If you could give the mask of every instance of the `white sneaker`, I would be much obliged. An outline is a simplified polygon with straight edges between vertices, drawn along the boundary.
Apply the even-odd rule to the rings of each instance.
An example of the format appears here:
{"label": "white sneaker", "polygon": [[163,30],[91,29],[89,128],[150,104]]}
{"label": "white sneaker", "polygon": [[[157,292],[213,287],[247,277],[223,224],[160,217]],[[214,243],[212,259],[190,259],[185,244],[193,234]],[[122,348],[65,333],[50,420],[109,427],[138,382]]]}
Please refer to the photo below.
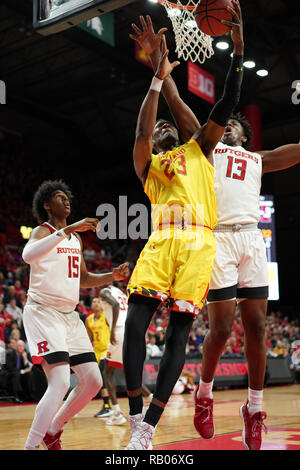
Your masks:
{"label": "white sneaker", "polygon": [[141,421],[137,426],[135,431],[132,436],[130,441],[125,450],[152,450],[152,441],[155,432],[155,428],[147,423]]}
{"label": "white sneaker", "polygon": [[130,415],[128,416],[130,427],[130,431],[131,437],[132,437],[137,428],[138,424],[140,424],[142,421],[144,417],[144,414],[142,413],[134,415]]}
{"label": "white sneaker", "polygon": [[111,416],[111,417],[106,420],[106,424],[109,425],[121,425],[127,422],[127,421],[122,412],[117,415],[115,414]]}

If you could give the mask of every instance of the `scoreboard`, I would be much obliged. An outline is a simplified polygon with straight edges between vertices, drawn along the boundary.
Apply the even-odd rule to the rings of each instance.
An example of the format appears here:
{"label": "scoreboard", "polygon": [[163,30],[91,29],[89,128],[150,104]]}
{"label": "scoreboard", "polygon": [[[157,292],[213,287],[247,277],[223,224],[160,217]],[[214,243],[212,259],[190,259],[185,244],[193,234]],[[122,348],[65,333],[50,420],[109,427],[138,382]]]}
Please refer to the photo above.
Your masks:
{"label": "scoreboard", "polygon": [[279,300],[278,266],[276,256],[275,222],[275,214],[274,201],[273,196],[267,195],[260,195],[260,218],[259,227],[262,231],[263,238],[265,243],[268,265],[269,287],[269,300]]}
{"label": "scoreboard", "polygon": [[92,18],[120,8],[128,4],[135,2],[135,0],[33,0],[33,28],[43,35],[48,35],[56,33],[72,27],[87,21]]}

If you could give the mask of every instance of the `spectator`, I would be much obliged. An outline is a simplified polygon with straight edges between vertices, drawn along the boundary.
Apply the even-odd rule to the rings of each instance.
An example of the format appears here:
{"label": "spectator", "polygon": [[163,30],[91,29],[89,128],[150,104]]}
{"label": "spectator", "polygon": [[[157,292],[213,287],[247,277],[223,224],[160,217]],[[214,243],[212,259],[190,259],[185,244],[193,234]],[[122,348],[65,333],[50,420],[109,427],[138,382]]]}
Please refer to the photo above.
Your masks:
{"label": "spectator", "polygon": [[89,244],[87,248],[83,251],[83,255],[86,262],[92,262],[94,259],[96,255],[96,253],[94,249],[92,248],[90,244]]}
{"label": "spectator", "polygon": [[21,282],[20,280],[16,280],[14,284],[15,289],[15,293],[16,297],[20,299],[22,294],[23,295],[24,295],[26,291],[25,290],[22,286]]}
{"label": "spectator", "polygon": [[285,346],[284,343],[280,340],[279,339],[276,343],[276,345],[273,349],[272,351],[274,355],[279,356],[283,356],[284,346]]}
{"label": "spectator", "polygon": [[163,327],[159,326],[156,328],[156,332],[157,332],[155,336],[156,340],[156,344],[159,348],[160,350],[164,350],[163,349],[165,342],[165,333]]}
{"label": "spectator", "polygon": [[6,311],[10,314],[12,315],[13,319],[17,321],[19,326],[21,325],[22,319],[22,310],[21,308],[17,306],[17,302],[15,297],[12,297],[9,302],[6,306]]}
{"label": "spectator", "polygon": [[4,332],[5,336],[5,343],[9,345],[10,339],[14,339],[18,340],[21,339],[21,330],[18,325],[18,323],[16,320],[12,320],[9,325],[5,328]]}
{"label": "spectator", "polygon": [[204,342],[204,338],[205,336],[201,327],[197,328],[195,336],[196,346],[197,351],[199,346],[199,345],[203,343]]}
{"label": "spectator", "polygon": [[151,333],[149,342],[146,346],[146,359],[161,357],[163,353],[157,345],[155,335],[152,335]]}
{"label": "spectator", "polygon": [[0,317],[0,341],[4,343],[5,343],[5,321],[4,319]]}
{"label": "spectator", "polygon": [[31,401],[32,381],[31,371],[32,365],[25,350],[25,345],[23,341],[20,340],[16,342],[16,349],[8,348],[6,351],[6,362],[3,368],[7,373],[8,383],[8,391],[13,397],[13,401],[16,403],[22,403],[22,399]]}
{"label": "spectator", "polygon": [[5,305],[1,302],[0,303],[0,318],[2,318],[5,322],[5,326],[9,326],[12,320],[13,320],[13,316],[6,311],[5,309]]}
{"label": "spectator", "polygon": [[188,347],[188,352],[190,356],[195,354],[198,352],[197,350],[196,335],[195,331],[191,330],[189,334],[188,343],[187,341]]}

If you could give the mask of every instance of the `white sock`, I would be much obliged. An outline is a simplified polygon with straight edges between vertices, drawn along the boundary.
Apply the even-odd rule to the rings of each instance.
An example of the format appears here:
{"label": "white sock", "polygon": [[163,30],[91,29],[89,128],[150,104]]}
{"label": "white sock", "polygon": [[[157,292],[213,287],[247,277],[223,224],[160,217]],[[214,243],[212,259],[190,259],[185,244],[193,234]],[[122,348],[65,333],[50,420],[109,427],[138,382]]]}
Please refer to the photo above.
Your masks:
{"label": "white sock", "polygon": [[263,394],[263,390],[253,390],[250,388],[248,388],[248,410],[250,415],[252,415],[262,410]]}
{"label": "white sock", "polygon": [[114,409],[114,413],[117,417],[121,412],[121,410],[119,404],[115,404],[117,405],[112,405],[113,411]]}
{"label": "white sock", "polygon": [[68,363],[61,363],[58,365],[48,365],[45,360],[42,365],[48,380],[48,386],[46,391],[36,408],[32,425],[25,444],[25,450],[38,450],[39,447],[44,437],[48,430],[50,425],[70,386],[70,369]]}
{"label": "white sock", "polygon": [[96,362],[90,362],[77,365],[72,367],[77,376],[79,381],[76,387],[72,390],[67,399],[54,418],[49,428],[49,433],[53,435],[60,431],[67,422],[87,405],[98,392],[101,388],[103,383],[100,371]]}
{"label": "white sock", "polygon": [[214,380],[211,380],[213,381],[207,383],[202,381],[201,377],[198,391],[197,396],[198,398],[202,397],[206,397],[212,399],[213,397],[212,391],[213,387],[213,384]]}

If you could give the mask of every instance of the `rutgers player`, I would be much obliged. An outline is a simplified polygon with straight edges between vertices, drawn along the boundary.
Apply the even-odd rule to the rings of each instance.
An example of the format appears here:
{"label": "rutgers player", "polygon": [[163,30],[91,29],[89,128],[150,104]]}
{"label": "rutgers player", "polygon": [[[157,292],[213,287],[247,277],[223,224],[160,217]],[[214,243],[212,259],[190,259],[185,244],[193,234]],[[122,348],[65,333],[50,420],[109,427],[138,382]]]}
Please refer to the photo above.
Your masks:
{"label": "rutgers player", "polygon": [[[80,237],[74,232],[95,231],[99,220],[92,218],[87,218],[68,226],[66,220],[70,213],[71,192],[66,184],[60,181],[45,181],[38,189],[33,198],[33,214],[41,224],[32,231],[31,237],[23,251],[23,260],[30,264],[30,282],[27,301],[23,315],[24,325],[33,363],[42,366],[48,380],[48,388],[37,406],[34,419],[25,446],[26,450],[37,450],[41,443],[49,450],[60,450],[60,436],[64,425],[88,403],[98,392],[102,385],[102,379],[91,343],[84,325],[75,309],[79,301],[79,288],[99,287],[115,280],[120,280],[129,275],[128,265],[124,264],[107,274],[93,274],[88,272],[82,254],[82,243]],[[58,410],[70,386],[70,366],[78,378],[78,384],[69,395],[63,406]],[[48,222],[41,223],[44,219]]]}
{"label": "rutgers player", "polygon": [[[194,424],[201,437],[209,439],[214,437],[212,388],[215,371],[227,339],[230,334],[235,314],[237,299],[242,300],[240,307],[245,335],[245,354],[248,364],[248,377],[249,383],[247,403],[241,407],[240,413],[244,423],[243,442],[246,449],[253,450],[260,449],[262,431],[266,414],[262,410],[263,389],[266,361],[265,322],[268,293],[268,281],[266,251],[261,232],[256,227],[260,219],[259,206],[259,197],[262,173],[281,170],[292,166],[300,162],[300,146],[296,144],[286,145],[271,151],[248,152],[244,147],[250,146],[251,129],[246,120],[240,115],[235,115],[228,122],[222,141],[215,149],[213,156],[215,171],[215,190],[217,205],[218,224],[214,232],[217,244],[217,248],[208,297],[209,302],[208,306],[210,330],[205,338],[203,346],[202,377],[196,391]],[[184,141],[188,141],[200,124],[192,111],[181,99],[174,81],[170,75],[164,80],[163,93]],[[166,28],[161,29],[156,35],[149,15],[146,22],[141,16],[142,30],[133,24],[135,35],[130,35],[150,56],[154,70],[158,65],[161,36]],[[236,11],[240,11],[239,2],[235,0]]]}
{"label": "rutgers player", "polygon": [[122,353],[124,334],[124,328],[126,319],[128,304],[127,296],[118,288],[112,285],[110,285],[100,291],[99,295],[101,302],[110,330],[110,342],[107,349],[107,361],[104,367],[103,375],[104,377],[104,382],[109,392],[110,399],[112,403],[112,407],[114,411],[112,415],[106,420],[106,424],[111,425],[120,425],[125,423],[126,419],[120,409],[117,399],[116,389],[113,377],[115,372],[115,368],[123,369],[123,362]]}

